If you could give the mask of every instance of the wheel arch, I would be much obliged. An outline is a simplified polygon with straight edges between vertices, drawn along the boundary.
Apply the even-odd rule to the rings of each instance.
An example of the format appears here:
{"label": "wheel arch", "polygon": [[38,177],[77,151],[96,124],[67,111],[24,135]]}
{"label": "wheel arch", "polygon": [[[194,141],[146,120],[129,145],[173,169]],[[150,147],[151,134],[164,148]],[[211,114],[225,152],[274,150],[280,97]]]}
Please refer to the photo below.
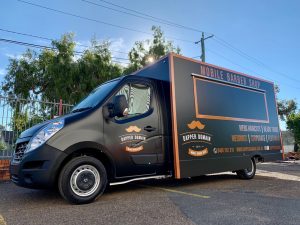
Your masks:
{"label": "wheel arch", "polygon": [[108,150],[102,145],[98,143],[92,142],[81,142],[73,145],[66,149],[64,152],[67,156],[61,163],[58,168],[55,175],[55,184],[57,184],[59,176],[60,173],[62,169],[70,160],[74,158],[82,155],[86,155],[91,156],[96,158],[103,163],[104,166],[107,172],[108,179],[109,181],[114,179],[115,177],[116,172],[114,160],[112,158]]}
{"label": "wheel arch", "polygon": [[255,154],[251,156],[251,159],[254,159],[256,163],[259,162],[264,162],[264,158],[263,155],[259,154]]}

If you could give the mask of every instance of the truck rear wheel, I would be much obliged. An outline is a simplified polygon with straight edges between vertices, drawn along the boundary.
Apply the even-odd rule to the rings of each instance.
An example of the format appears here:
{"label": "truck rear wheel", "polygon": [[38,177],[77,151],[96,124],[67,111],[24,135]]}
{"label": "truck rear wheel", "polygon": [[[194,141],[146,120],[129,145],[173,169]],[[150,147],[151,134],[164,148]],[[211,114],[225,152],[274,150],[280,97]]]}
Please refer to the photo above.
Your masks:
{"label": "truck rear wheel", "polygon": [[101,162],[95,158],[88,156],[82,156],[73,159],[64,166],[60,174],[58,181],[58,185],[59,191],[62,197],[68,201],[75,204],[85,204],[94,201],[97,196],[103,194],[107,184],[107,174],[105,168]]}
{"label": "truck rear wheel", "polygon": [[250,179],[254,178],[256,171],[256,164],[255,159],[251,159],[251,167],[249,168],[245,168],[247,169],[240,170],[236,172],[238,177],[241,179]]}

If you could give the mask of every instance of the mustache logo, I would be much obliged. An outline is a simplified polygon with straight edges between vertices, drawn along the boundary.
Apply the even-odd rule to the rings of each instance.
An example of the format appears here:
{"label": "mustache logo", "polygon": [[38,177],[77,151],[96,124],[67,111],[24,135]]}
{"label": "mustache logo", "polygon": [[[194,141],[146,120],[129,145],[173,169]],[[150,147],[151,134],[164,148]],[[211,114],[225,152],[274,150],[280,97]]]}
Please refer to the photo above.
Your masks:
{"label": "mustache logo", "polygon": [[194,150],[190,148],[188,150],[188,154],[192,156],[199,157],[200,157],[204,156],[208,154],[208,149],[206,148],[199,151],[198,150]]}
{"label": "mustache logo", "polygon": [[206,126],[199,121],[193,121],[189,124],[186,125],[191,129],[194,129],[198,128],[200,130],[204,129],[205,127]]}
{"label": "mustache logo", "polygon": [[135,126],[130,126],[124,130],[126,130],[126,131],[130,133],[133,132],[137,132],[137,133],[141,131],[141,129],[139,127]]}
{"label": "mustache logo", "polygon": [[143,146],[135,147],[129,147],[127,145],[125,150],[128,152],[138,152],[143,150]]}

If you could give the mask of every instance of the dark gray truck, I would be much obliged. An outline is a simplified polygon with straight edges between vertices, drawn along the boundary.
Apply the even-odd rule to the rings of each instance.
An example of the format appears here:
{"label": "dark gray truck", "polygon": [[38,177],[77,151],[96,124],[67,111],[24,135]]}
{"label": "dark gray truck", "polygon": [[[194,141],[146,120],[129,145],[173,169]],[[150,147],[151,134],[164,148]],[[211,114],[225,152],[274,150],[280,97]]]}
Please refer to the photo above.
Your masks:
{"label": "dark gray truck", "polygon": [[201,62],[171,53],[153,64],[131,75],[121,77],[107,82],[99,86],[77,105],[73,109],[71,113],[37,125],[23,132],[17,140],[15,152],[10,166],[11,180],[19,186],[31,188],[58,188],[62,196],[68,201],[78,204],[90,202],[103,193],[107,185],[123,184],[132,181],[168,177],[179,179],[226,171],[234,171],[241,179],[250,179],[254,177],[256,169],[256,162],[281,160],[283,152],[273,83],[223,68]]}

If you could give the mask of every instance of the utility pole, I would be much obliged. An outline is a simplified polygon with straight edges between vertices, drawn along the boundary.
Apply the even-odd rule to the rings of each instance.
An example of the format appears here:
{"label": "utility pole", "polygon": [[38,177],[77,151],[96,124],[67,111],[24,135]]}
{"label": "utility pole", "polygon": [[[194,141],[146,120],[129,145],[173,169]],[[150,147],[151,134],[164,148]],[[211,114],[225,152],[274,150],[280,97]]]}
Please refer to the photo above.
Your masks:
{"label": "utility pole", "polygon": [[200,58],[201,56],[201,61],[204,62],[205,62],[205,40],[213,37],[215,35],[211,35],[205,38],[204,36],[204,32],[202,32],[202,36],[200,41],[195,42],[195,44],[197,44],[201,43],[201,54]]}

